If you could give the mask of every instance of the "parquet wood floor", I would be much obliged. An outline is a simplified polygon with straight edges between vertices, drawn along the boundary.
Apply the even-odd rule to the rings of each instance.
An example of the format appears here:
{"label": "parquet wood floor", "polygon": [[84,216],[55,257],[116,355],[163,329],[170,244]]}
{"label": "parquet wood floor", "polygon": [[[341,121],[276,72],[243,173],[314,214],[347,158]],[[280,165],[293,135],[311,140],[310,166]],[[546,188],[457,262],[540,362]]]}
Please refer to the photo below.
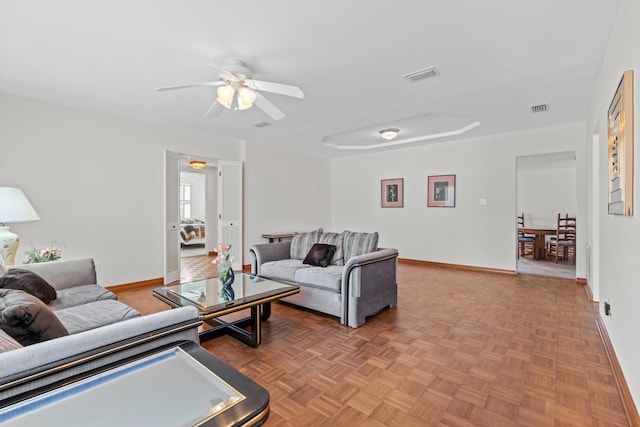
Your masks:
{"label": "parquet wood floor", "polygon": [[[400,263],[398,272],[399,296],[397,308],[384,310],[357,329],[343,326],[334,318],[281,303],[274,303],[271,319],[263,326],[263,344],[255,350],[229,337],[222,337],[201,345],[269,390],[272,399],[269,426],[560,426],[627,426],[627,421],[611,368],[595,324],[598,314],[596,305],[588,302],[584,289],[573,280],[527,275],[506,275],[455,270]],[[120,299],[145,313],[168,308],[151,296],[151,288],[118,292]]]}

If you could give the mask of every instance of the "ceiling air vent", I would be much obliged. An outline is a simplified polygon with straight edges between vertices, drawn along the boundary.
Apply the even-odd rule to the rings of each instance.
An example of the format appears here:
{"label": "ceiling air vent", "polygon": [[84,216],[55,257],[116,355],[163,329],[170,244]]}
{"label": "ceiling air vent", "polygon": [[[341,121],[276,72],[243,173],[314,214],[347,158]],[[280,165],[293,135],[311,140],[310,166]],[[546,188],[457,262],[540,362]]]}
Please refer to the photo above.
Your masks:
{"label": "ceiling air vent", "polygon": [[424,69],[416,71],[403,75],[403,79],[404,78],[411,83],[415,82],[419,80],[439,75],[438,70],[434,67],[429,67]]}
{"label": "ceiling air vent", "polygon": [[531,107],[531,112],[534,113],[539,113],[548,111],[549,105],[547,104],[539,104],[541,105],[536,105]]}
{"label": "ceiling air vent", "polygon": [[254,123],[251,125],[260,128],[265,127],[270,125],[270,123],[263,121],[259,121]]}

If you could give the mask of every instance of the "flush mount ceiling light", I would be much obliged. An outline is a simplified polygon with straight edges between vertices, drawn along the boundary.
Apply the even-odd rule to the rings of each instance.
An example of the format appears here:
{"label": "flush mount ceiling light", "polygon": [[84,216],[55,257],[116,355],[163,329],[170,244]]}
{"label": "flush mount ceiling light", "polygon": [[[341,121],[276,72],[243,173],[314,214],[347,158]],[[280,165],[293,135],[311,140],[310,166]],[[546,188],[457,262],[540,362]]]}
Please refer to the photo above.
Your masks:
{"label": "flush mount ceiling light", "polygon": [[397,137],[399,132],[399,129],[395,128],[387,128],[379,131],[381,137],[385,139],[386,140],[391,140]]}
{"label": "flush mount ceiling light", "polygon": [[205,168],[207,162],[196,160],[192,161],[191,160],[189,164],[192,169],[201,169]]}
{"label": "flush mount ceiling light", "polygon": [[[459,117],[456,115],[451,115],[441,114],[437,115],[440,121],[444,120],[445,124],[440,124],[435,127],[425,127],[424,123],[427,116],[433,116],[433,113],[428,115],[418,116],[407,119],[401,120],[403,124],[406,124],[406,128],[403,132],[409,132],[403,137],[371,144],[370,137],[372,129],[361,129],[323,137],[323,144],[336,149],[345,150],[370,150],[407,144],[423,142],[462,135],[481,125],[479,121],[468,122],[466,117]],[[408,130],[407,129],[420,127],[420,123],[424,127],[419,132]],[[359,141],[354,135],[358,134],[364,135]],[[381,135],[386,129],[378,131]],[[449,116],[449,120],[445,119]]]}

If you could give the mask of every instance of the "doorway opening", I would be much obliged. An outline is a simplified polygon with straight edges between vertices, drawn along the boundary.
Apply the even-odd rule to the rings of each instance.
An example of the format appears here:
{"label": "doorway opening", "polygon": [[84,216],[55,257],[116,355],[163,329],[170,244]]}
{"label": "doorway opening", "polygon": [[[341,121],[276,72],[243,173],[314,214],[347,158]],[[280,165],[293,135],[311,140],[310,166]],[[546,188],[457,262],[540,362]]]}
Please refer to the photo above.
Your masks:
{"label": "doorway opening", "polygon": [[218,227],[207,227],[207,205],[206,188],[207,186],[206,173],[201,170],[193,171],[186,171],[181,168],[180,173],[180,254],[181,258],[207,255],[208,251],[206,240],[207,235],[212,232],[211,230]]}
{"label": "doorway opening", "polygon": [[[544,230],[552,230],[557,228],[557,214],[575,216],[577,211],[576,159],[575,151],[569,151],[516,157],[517,189],[517,203],[514,224],[518,215],[524,214],[525,228]],[[516,270],[519,274],[528,274],[576,279],[575,260],[560,263],[546,257],[543,250],[535,258],[532,254],[523,256],[517,255]],[[545,240],[552,239],[554,235],[546,235]],[[516,241],[516,251],[520,250]]]}
{"label": "doorway opening", "polygon": [[[242,162],[216,159],[171,152],[167,150],[165,156],[165,265],[164,280],[165,284],[173,283],[181,280],[181,252],[184,247],[199,245],[205,257],[213,253],[219,242],[232,245],[234,258],[233,266],[235,270],[241,269],[243,249],[242,240],[242,202],[243,198],[242,187]],[[203,161],[201,167],[194,171],[190,165],[193,160]]]}

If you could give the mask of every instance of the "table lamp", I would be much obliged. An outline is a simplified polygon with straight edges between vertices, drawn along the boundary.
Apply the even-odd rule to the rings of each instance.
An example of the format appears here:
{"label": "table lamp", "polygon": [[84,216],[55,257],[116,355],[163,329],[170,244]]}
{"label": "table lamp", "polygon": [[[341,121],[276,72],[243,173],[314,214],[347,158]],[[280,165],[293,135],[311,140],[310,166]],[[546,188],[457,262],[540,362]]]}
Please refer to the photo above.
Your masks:
{"label": "table lamp", "polygon": [[7,187],[0,187],[0,263],[4,263],[4,265],[13,265],[19,242],[19,237],[10,231],[10,227],[4,225],[5,223],[35,221],[40,219],[37,213],[21,190],[17,188]]}

